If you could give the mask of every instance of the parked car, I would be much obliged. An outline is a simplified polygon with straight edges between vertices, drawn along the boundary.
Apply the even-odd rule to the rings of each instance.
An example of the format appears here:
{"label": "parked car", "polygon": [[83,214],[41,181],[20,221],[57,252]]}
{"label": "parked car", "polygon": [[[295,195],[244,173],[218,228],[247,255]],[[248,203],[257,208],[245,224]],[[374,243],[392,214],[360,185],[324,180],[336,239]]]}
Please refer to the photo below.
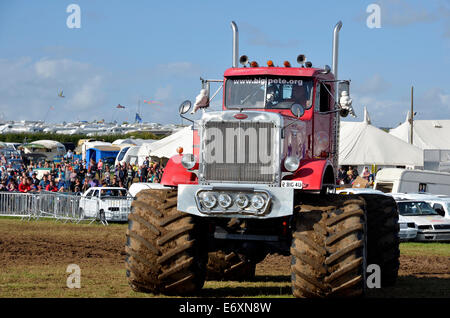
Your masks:
{"label": "parked car", "polygon": [[399,237],[401,241],[408,241],[416,239],[418,231],[416,224],[410,220],[406,217],[401,215],[399,215]]}
{"label": "parked car", "polygon": [[394,196],[396,200],[399,212],[403,221],[416,223],[417,233],[416,241],[450,241],[450,221],[441,216],[432,208],[430,204],[424,201],[414,200],[407,200]]}
{"label": "parked car", "polygon": [[430,204],[435,211],[440,215],[450,221],[450,196],[440,195],[435,195],[427,193],[409,193],[405,194],[395,194],[397,197],[400,196],[405,199],[422,200]]}
{"label": "parked car", "polygon": [[450,221],[450,198],[437,198],[435,199],[427,199],[426,202],[428,202],[439,215]]}
{"label": "parked car", "polygon": [[132,197],[126,188],[116,187],[91,187],[84,193],[81,196],[79,204],[80,213],[83,218],[95,218],[104,219],[107,221],[121,221],[123,222],[128,220],[128,215],[131,210]]}

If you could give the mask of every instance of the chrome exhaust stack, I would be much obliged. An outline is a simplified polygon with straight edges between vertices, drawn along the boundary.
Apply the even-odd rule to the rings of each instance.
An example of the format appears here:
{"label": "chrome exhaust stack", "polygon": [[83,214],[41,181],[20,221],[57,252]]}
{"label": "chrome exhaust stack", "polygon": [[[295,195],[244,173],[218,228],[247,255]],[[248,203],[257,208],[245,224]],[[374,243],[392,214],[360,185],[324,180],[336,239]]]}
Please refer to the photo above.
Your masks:
{"label": "chrome exhaust stack", "polygon": [[[332,72],[335,78],[334,87],[334,91],[335,107],[339,108],[339,86],[337,81],[338,77],[338,61],[339,39],[339,32],[342,27],[342,21],[339,21],[335,26],[333,33],[332,56]],[[333,165],[337,171],[339,163],[339,150],[340,120],[340,116],[338,113],[335,117],[333,125],[334,131],[334,136],[333,141],[334,145],[333,150],[334,154],[333,161]]]}
{"label": "chrome exhaust stack", "polygon": [[233,68],[237,68],[238,67],[239,55],[239,46],[238,29],[236,24],[233,20],[231,23],[231,25],[233,32],[233,39],[232,66]]}
{"label": "chrome exhaust stack", "polygon": [[333,34],[333,39],[332,60],[332,72],[334,75],[336,81],[338,78],[338,64],[339,36],[339,32],[342,27],[342,21],[339,21],[335,26]]}

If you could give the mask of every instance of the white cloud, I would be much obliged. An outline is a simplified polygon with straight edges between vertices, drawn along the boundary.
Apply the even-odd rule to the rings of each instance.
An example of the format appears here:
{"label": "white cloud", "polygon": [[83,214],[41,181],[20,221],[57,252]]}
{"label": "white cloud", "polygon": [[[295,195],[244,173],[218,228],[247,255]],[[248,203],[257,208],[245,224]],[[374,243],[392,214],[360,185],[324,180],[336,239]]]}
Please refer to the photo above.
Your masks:
{"label": "white cloud", "polygon": [[62,75],[66,76],[69,75],[75,75],[89,70],[89,65],[68,59],[61,59],[53,60],[47,59],[43,59],[35,63],[35,69],[36,73],[39,77],[46,78],[56,78]]}
{"label": "white cloud", "polygon": [[383,93],[390,89],[391,85],[391,84],[384,79],[380,74],[374,74],[373,76],[364,81],[362,85],[356,87],[355,89],[358,93],[365,94]]}
{"label": "white cloud", "polygon": [[247,23],[242,23],[242,27],[244,31],[244,34],[247,34],[249,39],[248,42],[253,45],[258,46],[262,46],[272,48],[290,48],[298,46],[300,42],[297,40],[281,41],[278,39],[270,37],[267,33],[256,27]]}
{"label": "white cloud", "polygon": [[[0,107],[5,120],[33,120],[66,121],[74,119],[74,114],[88,117],[104,105],[105,101],[103,74],[88,64],[68,59],[43,59],[35,61],[27,57],[8,60],[4,59],[0,60],[0,94],[1,98]],[[63,88],[66,98],[59,98],[57,94]],[[49,112],[49,118],[44,118],[51,106],[55,109]]]}
{"label": "white cloud", "polygon": [[155,94],[155,99],[158,101],[162,100],[166,100],[168,98],[172,95],[172,86],[170,85],[167,86],[158,88]]}
{"label": "white cloud", "polygon": [[97,75],[92,78],[87,79],[74,93],[73,97],[69,98],[67,107],[64,108],[68,109],[73,110],[73,109],[84,110],[91,108],[98,108],[104,101],[105,96],[101,89],[103,80],[101,76]]}
{"label": "white cloud", "polygon": [[157,73],[158,75],[163,77],[172,76],[189,77],[195,74],[196,75],[202,73],[199,67],[190,62],[181,61],[179,62],[172,62],[164,64],[160,64],[155,67],[152,71]]}

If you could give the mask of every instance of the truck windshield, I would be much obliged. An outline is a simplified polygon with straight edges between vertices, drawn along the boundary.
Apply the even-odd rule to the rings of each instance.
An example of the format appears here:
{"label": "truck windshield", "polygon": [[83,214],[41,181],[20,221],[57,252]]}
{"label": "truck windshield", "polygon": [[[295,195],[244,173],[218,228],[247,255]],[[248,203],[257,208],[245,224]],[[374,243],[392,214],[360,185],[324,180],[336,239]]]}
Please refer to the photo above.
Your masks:
{"label": "truck windshield", "polygon": [[438,215],[438,214],[428,203],[421,201],[417,202],[397,202],[398,208],[400,215],[407,216],[428,215]]}
{"label": "truck windshield", "polygon": [[289,109],[295,103],[299,104],[306,109],[310,109],[312,105],[313,87],[313,80],[308,78],[266,77],[262,78],[254,77],[240,77],[238,78],[230,78],[226,80],[225,89],[225,106],[230,109],[249,108],[254,108],[259,109],[263,108],[276,109]]}

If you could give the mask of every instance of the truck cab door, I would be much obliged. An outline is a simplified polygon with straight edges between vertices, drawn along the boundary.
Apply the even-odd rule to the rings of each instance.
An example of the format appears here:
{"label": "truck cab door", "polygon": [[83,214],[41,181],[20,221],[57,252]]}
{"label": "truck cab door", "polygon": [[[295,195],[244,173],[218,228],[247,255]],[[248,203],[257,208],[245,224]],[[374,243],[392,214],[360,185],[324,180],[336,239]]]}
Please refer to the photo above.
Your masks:
{"label": "truck cab door", "polygon": [[313,158],[329,158],[331,161],[331,144],[333,140],[331,134],[332,124],[332,120],[335,115],[334,113],[325,113],[331,111],[334,104],[334,101],[330,93],[332,91],[331,84],[319,82],[316,83],[316,91],[314,107],[313,132]]}

